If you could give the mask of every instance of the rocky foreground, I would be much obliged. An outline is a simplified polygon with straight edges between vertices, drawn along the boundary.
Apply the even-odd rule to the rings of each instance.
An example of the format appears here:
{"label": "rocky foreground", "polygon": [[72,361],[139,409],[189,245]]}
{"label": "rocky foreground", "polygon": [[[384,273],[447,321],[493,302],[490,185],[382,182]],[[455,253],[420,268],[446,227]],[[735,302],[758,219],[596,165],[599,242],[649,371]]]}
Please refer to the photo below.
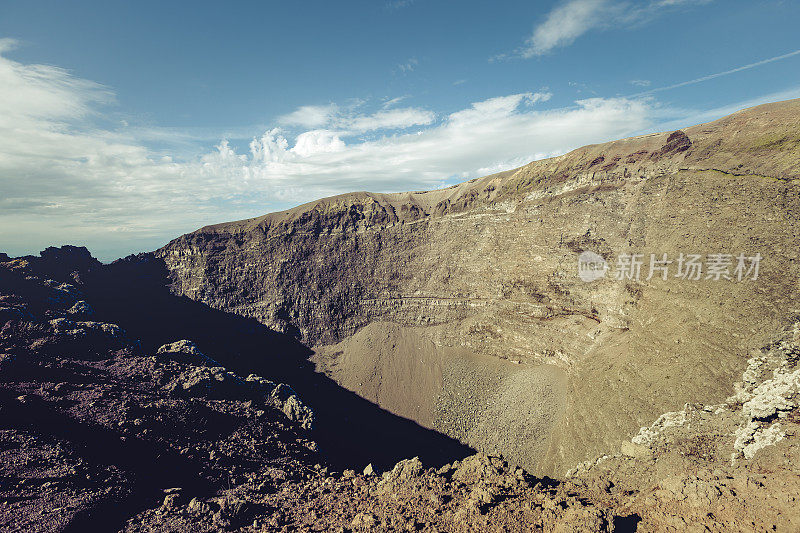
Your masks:
{"label": "rocky foreground", "polygon": [[[751,357],[745,372],[725,403],[690,406],[665,414],[616,451],[577,466],[563,479],[536,478],[499,457],[460,454],[438,463],[409,457],[387,468],[373,467],[370,453],[359,452],[360,461],[339,454],[334,460],[331,447],[317,444],[316,434],[336,422],[319,417],[314,404],[271,376],[229,369],[220,361],[226,354],[212,353],[180,334],[186,331],[162,322],[155,308],[121,324],[111,323],[106,301],[108,272],[121,276],[119,267],[101,265],[80,248],[47,249],[40,257],[0,258],[0,529],[10,531],[531,531],[756,531],[800,529],[799,392],[800,329],[796,323]],[[143,329],[177,330],[172,342],[150,347]],[[355,443],[372,430],[364,425],[362,433],[351,432],[342,438]],[[122,276],[116,282],[126,286],[132,281]]]}

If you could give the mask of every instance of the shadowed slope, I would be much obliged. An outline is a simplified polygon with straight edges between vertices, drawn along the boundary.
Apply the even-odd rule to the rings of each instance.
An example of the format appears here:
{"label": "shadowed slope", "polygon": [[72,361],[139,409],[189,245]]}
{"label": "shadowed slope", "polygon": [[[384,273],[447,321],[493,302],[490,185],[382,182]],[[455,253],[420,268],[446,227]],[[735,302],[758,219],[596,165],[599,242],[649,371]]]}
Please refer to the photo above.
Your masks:
{"label": "shadowed slope", "polygon": [[291,385],[316,414],[315,440],[320,444],[322,452],[341,468],[362,468],[371,461],[378,468],[385,468],[408,456],[418,455],[426,464],[435,465],[468,455],[472,450],[449,438],[390,413],[344,389],[328,378],[313,371],[313,366],[306,360],[312,352],[292,337],[272,331],[257,321],[218,311],[184,297],[172,295],[165,284],[167,272],[161,260],[149,254],[121,260],[98,271],[86,283],[87,291],[100,312],[125,328],[129,335],[139,338],[144,349],[154,351],[160,345],[184,338],[193,340],[201,350],[226,367],[242,375],[256,373]]}

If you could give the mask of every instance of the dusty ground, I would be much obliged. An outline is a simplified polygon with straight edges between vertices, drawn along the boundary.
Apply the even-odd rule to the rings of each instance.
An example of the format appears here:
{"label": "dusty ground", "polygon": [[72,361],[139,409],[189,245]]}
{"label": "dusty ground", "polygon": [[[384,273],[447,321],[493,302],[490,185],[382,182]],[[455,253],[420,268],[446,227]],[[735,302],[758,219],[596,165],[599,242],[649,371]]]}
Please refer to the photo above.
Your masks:
{"label": "dusty ground", "polygon": [[557,366],[501,359],[472,353],[467,347],[438,347],[423,328],[410,328],[390,323],[376,322],[367,326],[350,338],[336,345],[315,347],[313,358],[319,372],[324,372],[346,388],[394,413],[451,436],[487,453],[501,454],[520,465],[533,464],[547,453],[550,434],[566,407],[566,376]]}

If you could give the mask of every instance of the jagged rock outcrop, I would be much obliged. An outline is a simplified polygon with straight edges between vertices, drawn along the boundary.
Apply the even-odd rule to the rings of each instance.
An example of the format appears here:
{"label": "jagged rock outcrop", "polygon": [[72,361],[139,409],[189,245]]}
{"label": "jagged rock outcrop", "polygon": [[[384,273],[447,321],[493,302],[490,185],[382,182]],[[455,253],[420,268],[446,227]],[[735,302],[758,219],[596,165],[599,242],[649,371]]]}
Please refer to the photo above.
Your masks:
{"label": "jagged rock outcrop", "polygon": [[223,399],[252,399],[268,403],[284,413],[287,418],[307,430],[313,429],[315,416],[313,411],[306,405],[289,385],[282,383],[277,384],[272,381],[255,374],[250,374],[244,379],[220,366],[218,362],[201,352],[192,341],[184,339],[160,346],[156,354],[178,361],[197,363],[204,366],[187,365],[183,371],[174,375],[165,388],[174,396],[192,396]]}
{"label": "jagged rock outcrop", "polygon": [[[390,410],[457,437],[485,451],[501,452],[536,472],[561,474],[577,463],[619,445],[662,414],[692,402],[717,403],[725,399],[746,366],[750,351],[787,323],[797,308],[800,229],[800,100],[747,109],[713,123],[581,148],[568,154],[437,191],[388,194],[356,193],[334,197],[253,219],[206,227],[174,240],[156,253],[168,265],[174,291],[219,309],[250,317],[296,336],[316,350],[316,364],[342,384]],[[762,257],[758,280],[676,278],[679,254],[741,254]],[[578,253],[593,251],[613,265],[625,254],[644,254],[640,280],[605,278],[586,284],[577,275]],[[651,254],[673,260],[668,277],[647,276]],[[468,420],[461,429],[451,420]]]}
{"label": "jagged rock outcrop", "polygon": [[[313,416],[294,395],[292,413],[270,396],[276,384],[254,375],[244,380],[204,355],[187,339],[162,346],[158,351],[143,349],[138,339],[112,322],[108,309],[92,297],[111,289],[107,284],[97,291],[73,280],[92,277],[90,270],[102,267],[89,256],[69,248],[48,250],[39,257],[15,258],[0,262],[0,310],[0,343],[0,531],[12,531],[119,530],[128,518],[158,501],[165,512],[177,510],[195,495],[206,496],[216,487],[243,480],[276,478],[276,466],[281,466],[284,481],[321,460],[307,427]],[[221,519],[233,521],[245,513],[244,504],[232,500],[223,505]],[[75,319],[75,308],[83,315],[88,308],[97,309],[95,322]],[[297,411],[305,415],[305,419],[289,416]]]}

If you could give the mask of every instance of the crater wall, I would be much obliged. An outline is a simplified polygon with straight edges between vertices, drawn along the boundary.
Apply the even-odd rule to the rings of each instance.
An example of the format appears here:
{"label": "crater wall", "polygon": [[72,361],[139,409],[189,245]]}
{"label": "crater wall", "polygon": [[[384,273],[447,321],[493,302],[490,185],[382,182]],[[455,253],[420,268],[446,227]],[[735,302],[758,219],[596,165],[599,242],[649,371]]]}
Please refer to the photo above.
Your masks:
{"label": "crater wall", "polygon": [[[800,313],[798,249],[800,238],[800,101],[790,101],[748,109],[711,124],[581,148],[563,156],[436,191],[390,194],[356,193],[326,199],[254,219],[206,227],[176,239],[157,252],[170,268],[174,291],[217,308],[254,318],[280,331],[291,333],[316,350],[316,364],[346,387],[392,411],[483,448],[501,452],[534,472],[559,475],[576,464],[619,445],[661,414],[695,402],[714,404],[727,396],[753,351]],[[686,280],[675,276],[679,254],[742,254],[762,257],[757,280]],[[586,250],[598,253],[613,267],[623,254],[645,254],[639,279],[615,279],[613,270],[604,278],[587,284],[577,276],[577,255]],[[480,401],[455,401],[454,371],[463,367],[483,369],[471,379],[486,383]],[[658,273],[648,280],[650,253],[675,260],[665,281]],[[451,423],[460,413],[471,427]]]}

